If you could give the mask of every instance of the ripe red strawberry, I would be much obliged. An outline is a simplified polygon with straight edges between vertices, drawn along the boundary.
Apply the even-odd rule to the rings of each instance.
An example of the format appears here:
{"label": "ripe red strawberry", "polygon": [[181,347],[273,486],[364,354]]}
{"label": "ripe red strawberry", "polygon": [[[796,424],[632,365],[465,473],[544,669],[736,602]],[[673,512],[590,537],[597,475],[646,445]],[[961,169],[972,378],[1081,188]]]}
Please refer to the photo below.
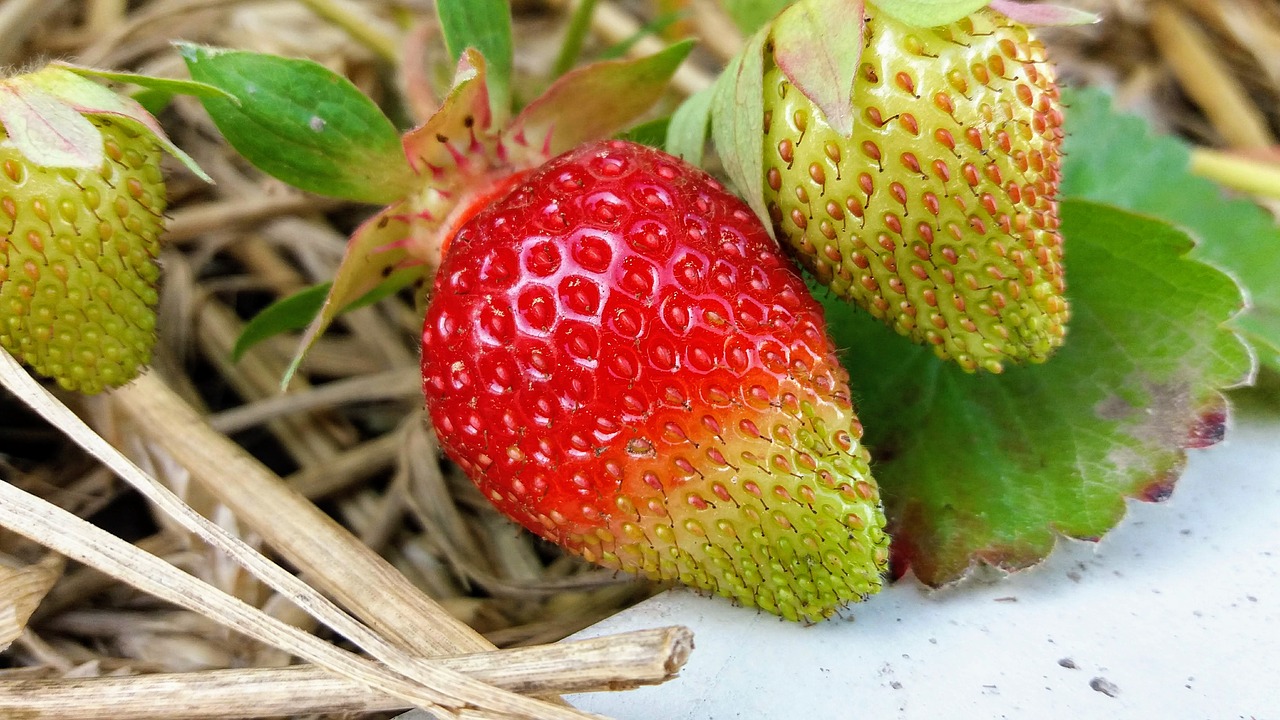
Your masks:
{"label": "ripe red strawberry", "polygon": [[853,89],[854,127],[851,140],[831,129],[822,113],[771,62],[765,74],[765,197],[777,231],[818,279],[913,340],[932,345],[939,356],[954,360],[967,370],[1001,371],[1004,361],[1042,362],[1063,342],[1068,315],[1057,209],[1062,115],[1054,75],[1042,45],[1021,25],[987,8],[950,25],[933,28],[910,27],[867,5],[864,49]]}
{"label": "ripe red strawberry", "polygon": [[826,333],[822,311],[749,209],[706,174],[668,155],[629,142],[590,143],[545,163],[461,226],[448,247],[427,313],[423,337],[423,375],[427,406],[443,447],[496,506],[527,528],[598,564],[661,579],[675,579],[793,619],[818,619],[879,589],[887,552],[884,521],[846,380]]}

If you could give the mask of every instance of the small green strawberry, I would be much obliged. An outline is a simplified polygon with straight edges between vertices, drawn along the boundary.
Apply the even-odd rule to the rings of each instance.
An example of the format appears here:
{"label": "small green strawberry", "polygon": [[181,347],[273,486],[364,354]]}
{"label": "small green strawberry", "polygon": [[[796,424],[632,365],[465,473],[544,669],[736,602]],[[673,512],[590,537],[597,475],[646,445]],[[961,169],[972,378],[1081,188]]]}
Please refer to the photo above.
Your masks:
{"label": "small green strawberry", "polygon": [[427,404],[442,447],[500,510],[534,532],[604,566],[689,584],[792,619],[816,620],[879,589],[889,547],[882,513],[844,372],[826,333],[822,310],[754,214],[705,173],[663,152],[620,141],[587,144],[551,160],[489,199],[453,235],[438,273],[423,332],[423,377]]}
{"label": "small green strawberry", "polygon": [[166,142],[152,119],[140,106],[62,68],[52,67],[31,74],[0,80],[0,346],[37,372],[54,379],[66,389],[92,394],[130,381],[148,364],[155,339],[159,242],[164,227],[165,187],[159,164]]}
{"label": "small green strawberry", "polygon": [[1054,72],[1041,45],[1022,24],[987,8],[945,26],[911,27],[869,3],[865,9],[864,46],[852,89],[852,137],[835,132],[820,109],[795,87],[773,59],[778,48],[766,45],[764,88],[764,196],[775,229],[805,266],[836,293],[860,305],[898,331],[969,370],[1001,371],[1005,362],[1043,362],[1063,343],[1068,315],[1057,205],[1062,119]]}

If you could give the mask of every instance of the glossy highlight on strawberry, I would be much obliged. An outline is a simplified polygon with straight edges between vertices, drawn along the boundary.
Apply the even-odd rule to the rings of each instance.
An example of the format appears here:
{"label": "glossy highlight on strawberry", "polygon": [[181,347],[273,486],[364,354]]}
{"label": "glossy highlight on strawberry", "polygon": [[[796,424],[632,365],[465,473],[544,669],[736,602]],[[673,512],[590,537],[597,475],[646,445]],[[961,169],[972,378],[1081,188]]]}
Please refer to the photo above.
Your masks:
{"label": "glossy highlight on strawberry", "polygon": [[770,63],[765,75],[765,199],[776,229],[803,264],[836,293],[860,305],[902,334],[933,347],[940,357],[953,360],[967,370],[1002,371],[1005,362],[1043,362],[1063,343],[1068,314],[1056,198],[1063,131],[1058,92],[1043,46],[1023,26],[987,9],[937,29],[910,27],[868,6],[864,53],[853,89],[854,125],[852,138],[842,137],[829,126],[821,112]]}
{"label": "glossy highlight on strawberry", "polygon": [[887,553],[884,519],[846,381],[826,332],[821,309],[749,208],[704,173],[669,155],[624,141],[588,144],[550,161],[465,223],[452,240],[437,277],[422,336],[426,403],[443,448],[498,508],[529,529],[596,563],[657,579],[676,580],[794,619],[818,619],[879,589]]}

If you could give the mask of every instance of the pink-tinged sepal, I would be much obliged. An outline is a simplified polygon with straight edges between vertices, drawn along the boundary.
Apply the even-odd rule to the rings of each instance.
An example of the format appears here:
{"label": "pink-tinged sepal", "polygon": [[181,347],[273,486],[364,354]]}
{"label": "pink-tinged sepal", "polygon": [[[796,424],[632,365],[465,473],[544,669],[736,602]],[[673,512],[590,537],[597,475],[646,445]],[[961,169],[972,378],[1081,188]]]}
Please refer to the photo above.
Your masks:
{"label": "pink-tinged sepal", "polygon": [[482,56],[474,50],[468,50],[460,58],[452,88],[439,109],[425,123],[403,135],[403,143],[407,159],[416,173],[432,175],[430,179],[438,183],[445,180],[445,175],[454,170],[463,170],[464,166],[479,160],[467,158],[465,150],[478,144],[479,138],[487,137],[491,131],[492,120],[485,62]]}
{"label": "pink-tinged sepal", "polygon": [[134,100],[116,93],[76,73],[80,69],[67,65],[50,65],[38,71],[0,80],[0,120],[14,145],[32,162],[40,166],[79,169],[97,169],[105,160],[103,138],[88,116],[110,116],[151,135],[167,151],[205,181],[212,181],[188,155],[171,142],[155,118]]}
{"label": "pink-tinged sepal", "polygon": [[1030,4],[1011,0],[992,0],[989,7],[1016,22],[1033,26],[1069,26],[1095,24],[1101,21],[1101,17],[1096,14],[1075,8],[1045,3]]}
{"label": "pink-tinged sepal", "polygon": [[[691,51],[693,44],[687,41],[674,44],[659,52],[639,59],[600,62],[571,71],[557,80],[541,96],[530,103],[512,122],[506,133],[507,137],[544,139],[546,157],[556,155],[587,141],[606,137],[624,128],[644,113],[666,92],[669,79]],[[525,143],[515,139],[516,146],[525,147]]]}
{"label": "pink-tinged sepal", "polygon": [[795,87],[821,110],[833,129],[847,137],[852,134],[855,110],[852,105],[854,79],[861,60],[865,22],[865,3],[861,0],[800,0],[786,9],[773,23],[771,36],[775,62]]}
{"label": "pink-tinged sepal", "polygon": [[413,265],[411,251],[415,222],[406,202],[402,201],[386,208],[360,225],[352,235],[329,292],[320,312],[306,330],[293,359],[282,380],[282,386],[287,385],[298,368],[306,354],[335,318],[351,304],[392,276],[396,271]]}

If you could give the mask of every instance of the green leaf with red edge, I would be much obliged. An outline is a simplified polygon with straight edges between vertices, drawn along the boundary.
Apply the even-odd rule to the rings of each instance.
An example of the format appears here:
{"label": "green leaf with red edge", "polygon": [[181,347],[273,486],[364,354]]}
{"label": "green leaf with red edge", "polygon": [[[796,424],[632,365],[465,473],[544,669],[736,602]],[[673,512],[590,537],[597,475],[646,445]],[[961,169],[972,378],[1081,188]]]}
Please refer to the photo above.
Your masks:
{"label": "green leaf with red edge", "polygon": [[468,49],[475,49],[482,55],[489,66],[489,80],[491,108],[498,124],[503,124],[509,115],[511,103],[511,80],[513,72],[513,38],[510,3],[506,0],[437,0],[436,6],[446,46],[456,64]]}
{"label": "green leaf with red edge", "polygon": [[954,22],[988,5],[991,0],[867,0],[876,6],[881,12],[906,24],[918,27],[934,27]]}
{"label": "green leaf with red edge", "polygon": [[412,189],[413,175],[404,156],[398,131],[376,105],[349,81],[313,61],[179,43],[178,48],[194,80],[222,89],[236,98],[204,97],[199,99],[229,143],[259,169],[301,189],[323,195],[379,204],[394,202]]}
{"label": "green leaf with red edge", "polygon": [[852,136],[855,111],[852,105],[854,79],[860,65],[863,46],[865,8],[863,0],[798,0],[779,15],[772,25],[774,60],[790,82],[822,111],[831,127],[845,137]]}
{"label": "green leaf with red edge", "polygon": [[1095,540],[1114,526],[1125,513],[1125,497],[1159,501],[1168,495],[1185,461],[1186,449],[1213,444],[1223,432],[1227,407],[1220,391],[1249,380],[1253,365],[1248,346],[1224,325],[1243,305],[1241,290],[1225,273],[1188,257],[1193,241],[1171,225],[1105,205],[1072,199],[1061,204],[1073,315],[1066,345],[1044,365],[1011,368],[1004,375],[970,374],[895,335],[880,322],[823,292],[835,344],[842,348],[890,522],[896,573],[910,568],[926,585],[937,586],[960,579],[978,562],[1013,571],[1034,564],[1050,553],[1058,535]]}
{"label": "green leaf with red edge", "polygon": [[406,202],[401,202],[384,209],[359,226],[349,239],[346,252],[322,306],[308,327],[290,364],[281,380],[281,388],[286,387],[299,367],[306,354],[335,318],[384,282],[396,281],[404,285],[424,277],[421,268],[405,268],[413,262],[407,247],[414,229]]}
{"label": "green leaf with red edge", "polygon": [[1190,173],[1190,150],[1184,142],[1172,137],[1156,135],[1142,118],[1113,110],[1109,98],[1099,90],[1070,90],[1064,93],[1067,126],[1071,131],[1063,150],[1069,160],[1064,164],[1063,193],[1108,202],[1141,213],[1153,215],[1187,228],[1199,241],[1193,256],[1209,261],[1233,274],[1247,289],[1251,306],[1232,323],[1243,331],[1259,351],[1260,359],[1270,368],[1280,371],[1280,281],[1280,229],[1271,215],[1255,203],[1244,199],[1228,199],[1218,185]]}
{"label": "green leaf with red edge", "polygon": [[692,40],[674,44],[657,53],[638,59],[599,62],[573,70],[560,78],[542,95],[530,103],[512,122],[512,132],[530,139],[547,138],[545,145],[552,157],[587,141],[610,136],[649,110],[667,91],[671,77],[693,48]]}
{"label": "green leaf with red edge", "polygon": [[763,183],[763,147],[764,137],[763,108],[763,54],[768,34],[768,27],[760,29],[748,39],[744,47],[728,64],[715,83],[711,103],[711,126],[714,143],[725,170],[734,184],[739,195],[744,198],[772,235],[772,224],[764,204]]}
{"label": "green leaf with red edge", "polygon": [[42,166],[87,169],[100,167],[106,158],[101,134],[89,120],[51,94],[35,87],[18,87],[6,82],[0,82],[0,122],[14,146],[32,162]]}
{"label": "green leaf with red edge", "polygon": [[127,122],[155,138],[160,145],[207,183],[212,179],[184,152],[170,141],[154,117],[136,101],[108,89],[64,66],[50,65],[37,71],[0,81],[0,118],[16,146],[35,163],[48,166],[90,169],[100,167],[105,159],[101,134],[84,115],[103,115]]}

